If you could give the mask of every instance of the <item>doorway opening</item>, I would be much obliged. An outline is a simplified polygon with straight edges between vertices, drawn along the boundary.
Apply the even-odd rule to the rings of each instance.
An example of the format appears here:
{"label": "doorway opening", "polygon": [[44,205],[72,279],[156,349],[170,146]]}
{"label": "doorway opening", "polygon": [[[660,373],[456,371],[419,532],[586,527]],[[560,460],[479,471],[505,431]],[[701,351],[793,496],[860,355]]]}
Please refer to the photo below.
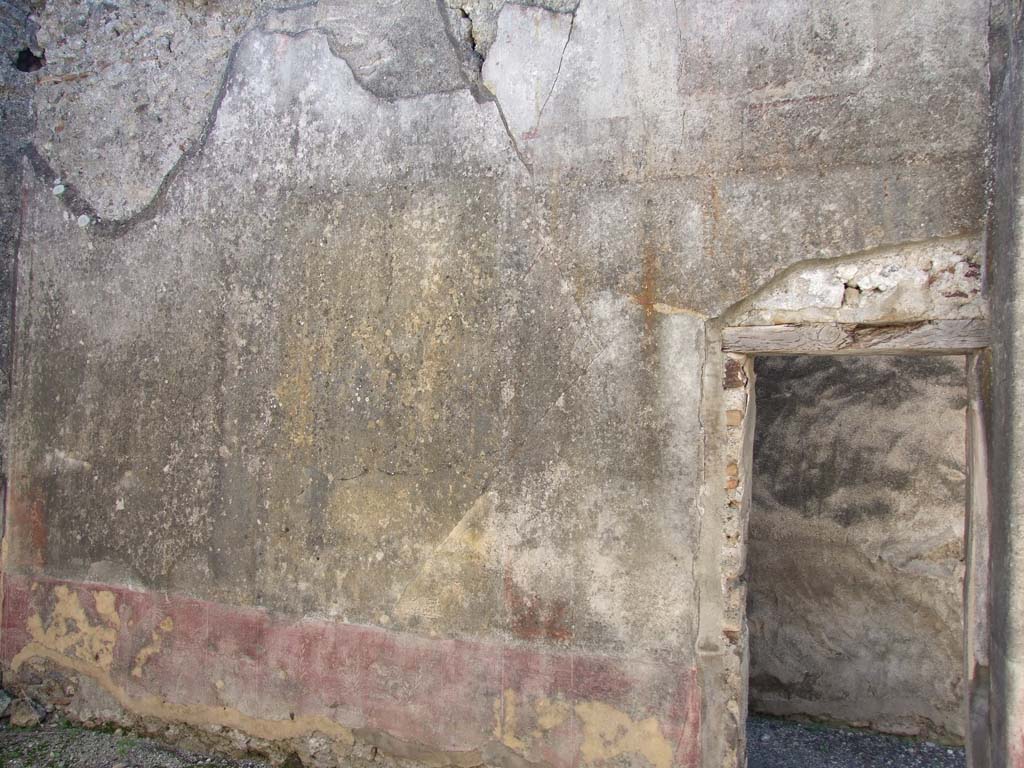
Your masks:
{"label": "doorway opening", "polygon": [[965,622],[968,376],[963,357],[945,356],[802,356],[757,357],[754,364],[756,413],[747,542],[748,707],[756,729],[747,747],[751,767],[786,734],[756,721],[762,715],[814,721],[941,743],[942,764],[964,764],[957,751],[968,737],[964,626]]}

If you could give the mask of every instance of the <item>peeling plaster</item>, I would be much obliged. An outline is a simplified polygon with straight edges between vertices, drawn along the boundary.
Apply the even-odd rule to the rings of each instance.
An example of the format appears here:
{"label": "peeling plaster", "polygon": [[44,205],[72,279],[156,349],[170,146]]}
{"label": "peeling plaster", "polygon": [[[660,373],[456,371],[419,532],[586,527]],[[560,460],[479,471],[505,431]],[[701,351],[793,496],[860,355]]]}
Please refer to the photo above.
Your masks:
{"label": "peeling plaster", "polygon": [[803,260],[792,264],[722,315],[728,325],[772,325],[799,322],[829,322],[875,324],[929,320],[983,318],[987,316],[987,303],[983,293],[983,264],[981,237],[967,234],[885,246],[836,258]]}
{"label": "peeling plaster", "polygon": [[[35,660],[46,660],[94,680],[127,711],[139,717],[149,717],[196,726],[218,725],[237,729],[251,735],[273,740],[293,738],[317,731],[349,746],[353,743],[352,731],[322,716],[306,716],[279,721],[254,718],[233,708],[175,704],[153,695],[132,696],[112,678],[111,669],[120,623],[115,606],[115,596],[109,591],[95,591],[96,612],[104,621],[100,624],[91,623],[79,600],[78,594],[62,584],[53,589],[55,601],[47,622],[38,612],[30,616],[26,627],[31,639],[11,660],[11,670],[16,674],[25,664]],[[174,623],[166,618],[153,634],[153,645],[143,648],[137,656],[133,676],[141,677],[142,665],[160,649],[159,631],[170,632]]]}
{"label": "peeling plaster", "polygon": [[33,646],[79,662],[84,662],[104,672],[109,672],[113,659],[120,621],[114,608],[114,594],[104,591],[95,593],[96,611],[105,623],[94,625],[90,622],[76,593],[63,586],[59,586],[53,591],[56,601],[48,624],[44,625],[42,617],[37,614],[28,619],[27,629],[33,640]]}
{"label": "peeling plaster", "polygon": [[49,661],[59,666],[90,678],[115,699],[120,706],[133,715],[201,727],[211,725],[233,728],[256,737],[272,740],[284,740],[319,732],[348,746],[354,743],[353,732],[322,716],[304,716],[286,720],[269,720],[252,717],[230,707],[218,706],[173,704],[160,697],[151,695],[131,696],[111,678],[109,671],[92,663],[64,655],[61,651],[39,642],[34,642],[25,646],[13,659],[11,669],[17,673],[24,664],[36,659]]}
{"label": "peeling plaster", "polygon": [[526,8],[534,8],[558,14],[574,14],[579,6],[581,0],[447,0],[448,7],[453,11],[462,15],[468,27],[466,34],[474,52],[482,63],[489,55],[498,33],[499,16],[507,6],[514,5]]}
{"label": "peeling plaster", "polygon": [[531,168],[510,129],[501,103],[478,84],[467,78],[462,86],[416,92],[398,96],[376,86],[357,65],[352,64],[352,57],[330,27],[310,23],[307,17],[317,6],[303,5],[281,10],[270,9],[259,17],[252,26],[239,37],[229,49],[215,94],[196,137],[190,141],[160,180],[151,198],[138,208],[119,218],[106,215],[85,195],[64,169],[52,166],[45,153],[34,144],[25,146],[25,155],[36,177],[47,186],[60,182],[63,191],[57,198],[73,217],[85,223],[91,233],[106,237],[118,237],[138,224],[151,220],[157,216],[172,185],[193,159],[201,155],[217,124],[218,115],[227,93],[235,78],[239,51],[254,35],[278,34],[294,39],[317,34],[327,40],[330,53],[345,64],[355,82],[369,95],[380,102],[392,104],[469,90],[481,106],[492,103],[513,150],[526,169]]}
{"label": "peeling plaster", "polygon": [[[517,680],[516,688],[504,687],[493,701],[493,742],[487,733],[461,727],[463,749],[433,727],[422,728],[422,702],[446,692],[408,688],[408,679],[393,676],[417,660],[415,646],[427,650],[428,643],[410,638],[411,647],[381,645],[384,633],[351,627],[347,638],[381,664],[369,678],[359,675],[371,688],[350,691],[347,684],[332,679],[331,686],[357,698],[340,709],[363,725],[343,725],[327,715],[295,710],[282,719],[253,715],[227,702],[243,680],[223,680],[216,671],[219,662],[243,675],[246,664],[285,662],[286,645],[300,640],[295,649],[326,662],[325,649],[307,643],[314,638],[332,647],[330,636],[315,628],[301,641],[295,624],[275,630],[255,622],[259,614],[236,615],[230,607],[210,629],[217,640],[195,646],[168,614],[155,628],[129,671],[122,651],[137,642],[141,626],[130,618],[150,615],[156,607],[196,619],[198,603],[165,596],[155,603],[145,593],[18,579],[19,585],[4,585],[23,618],[24,631],[7,619],[4,653],[12,684],[17,685],[26,667],[51,664],[94,682],[131,716],[187,725],[215,735],[219,728],[233,729],[258,740],[287,742],[320,735],[342,752],[357,742],[377,745],[388,753],[433,765],[477,766],[483,764],[521,766],[523,760],[561,765],[601,765],[612,759],[636,757],[656,768],[696,768],[694,742],[699,731],[699,693],[693,686],[693,671],[683,674],[676,689],[646,688],[651,669],[634,669],[598,656],[538,656],[524,649],[508,648],[499,652],[503,671],[492,680]],[[496,647],[464,647],[476,659],[466,668],[443,652],[427,651],[439,676],[461,690],[452,693],[471,720],[481,714],[472,701],[484,692]],[[371,717],[401,729],[403,721],[429,736],[424,742],[410,741],[368,724]],[[202,646],[208,649],[208,675],[181,676],[180,667]],[[202,703],[204,692],[181,686],[186,678],[214,687],[222,704]],[[382,697],[383,711],[348,711],[353,702]],[[339,646],[349,673],[358,662]],[[171,682],[176,693],[154,693]],[[684,718],[683,722],[661,722],[666,715]],[[451,713],[437,712],[432,715],[445,723]],[[150,664],[163,654],[171,654],[155,668]],[[631,711],[662,713],[638,718]],[[327,670],[308,669],[313,678]],[[288,663],[305,664],[288,655]],[[275,656],[263,657],[269,647]]]}

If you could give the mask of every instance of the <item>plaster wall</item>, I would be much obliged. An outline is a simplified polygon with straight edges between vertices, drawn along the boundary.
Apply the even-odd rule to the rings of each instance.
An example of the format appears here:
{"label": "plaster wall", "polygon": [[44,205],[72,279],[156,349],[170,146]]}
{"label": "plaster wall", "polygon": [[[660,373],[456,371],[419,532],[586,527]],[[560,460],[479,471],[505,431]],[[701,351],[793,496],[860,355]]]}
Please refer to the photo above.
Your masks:
{"label": "plaster wall", "polygon": [[[732,529],[720,475],[727,449],[718,319],[792,265],[919,254],[922,275],[959,248],[944,279],[978,281],[987,129],[987,3],[981,2],[675,2],[549,4],[319,1],[279,9],[258,3],[49,3],[36,14],[48,65],[32,77],[35,126],[23,147],[4,561],[3,658],[7,675],[55,698],[80,716],[177,725],[241,749],[302,750],[326,762],[370,745],[437,763],[707,765],[735,764],[742,717],[735,610],[723,581],[723,545]],[[923,306],[901,303],[893,317],[972,311],[970,292]]]}
{"label": "plaster wall", "polygon": [[1024,47],[1024,9],[1019,3],[997,2],[992,5],[992,23],[990,32],[992,117],[991,208],[988,219],[987,246],[991,279],[991,303],[996,334],[993,341],[989,382],[990,424],[989,451],[991,456],[992,528],[991,575],[1001,586],[992,592],[991,646],[992,714],[990,725],[992,766],[1024,766],[1024,691],[1021,684],[1024,661],[1021,565],[1024,560],[1020,543],[1022,497],[1021,480],[1022,391],[1019,377],[1024,365],[1019,335],[1024,311],[1019,262],[1022,243],[1021,214],[1024,203],[1024,188],[1021,183],[1022,119],[1024,92],[1021,76]]}

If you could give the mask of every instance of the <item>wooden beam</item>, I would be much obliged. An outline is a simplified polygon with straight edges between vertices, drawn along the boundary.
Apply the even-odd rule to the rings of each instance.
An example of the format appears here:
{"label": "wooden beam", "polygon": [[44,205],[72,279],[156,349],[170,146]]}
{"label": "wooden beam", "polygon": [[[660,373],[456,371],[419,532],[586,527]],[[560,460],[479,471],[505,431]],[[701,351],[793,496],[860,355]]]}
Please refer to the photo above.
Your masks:
{"label": "wooden beam", "polygon": [[952,319],[900,324],[878,325],[839,323],[814,323],[726,327],[723,332],[723,351],[751,355],[880,355],[965,354],[987,347],[989,343],[989,324],[985,319]]}

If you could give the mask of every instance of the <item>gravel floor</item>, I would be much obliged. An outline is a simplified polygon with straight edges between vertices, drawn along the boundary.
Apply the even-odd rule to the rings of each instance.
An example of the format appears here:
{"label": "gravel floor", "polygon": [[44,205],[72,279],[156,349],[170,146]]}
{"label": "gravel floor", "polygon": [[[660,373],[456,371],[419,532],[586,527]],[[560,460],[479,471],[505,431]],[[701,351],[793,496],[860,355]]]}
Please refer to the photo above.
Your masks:
{"label": "gravel floor", "polygon": [[[749,768],[965,768],[964,750],[901,738],[758,717],[751,717],[748,724]],[[268,768],[259,761],[232,761],[170,748],[151,741],[116,732],[91,731],[52,722],[34,728],[20,729],[0,724],[0,765],[4,768],[186,768],[196,766],[207,768]]]}
{"label": "gravel floor", "polygon": [[922,741],[851,730],[751,716],[748,720],[748,768],[964,768],[966,764],[964,750]]}
{"label": "gravel floor", "polygon": [[5,768],[183,768],[197,766],[208,768],[266,768],[265,764],[255,761],[232,761],[170,748],[151,741],[116,732],[91,731],[54,722],[27,729],[13,728],[6,724],[0,725],[0,767]]}

